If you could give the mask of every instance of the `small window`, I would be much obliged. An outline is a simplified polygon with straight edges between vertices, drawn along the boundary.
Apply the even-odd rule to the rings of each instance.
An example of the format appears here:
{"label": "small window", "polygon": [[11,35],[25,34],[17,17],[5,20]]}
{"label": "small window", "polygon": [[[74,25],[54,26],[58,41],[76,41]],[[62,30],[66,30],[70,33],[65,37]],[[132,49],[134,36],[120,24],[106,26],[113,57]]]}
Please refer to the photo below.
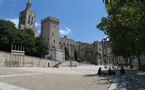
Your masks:
{"label": "small window", "polygon": [[30,20],[30,15],[29,18]]}
{"label": "small window", "polygon": [[55,26],[54,27],[55,29]]}
{"label": "small window", "polygon": [[55,39],[53,42],[55,43]]}
{"label": "small window", "polygon": [[33,16],[32,19],[33,21]]}
{"label": "small window", "polygon": [[31,22],[31,25],[33,25],[33,22]]}
{"label": "small window", "polygon": [[100,47],[99,50],[100,51],[101,51]]}
{"label": "small window", "polygon": [[54,36],[54,33],[52,33],[52,36]]}

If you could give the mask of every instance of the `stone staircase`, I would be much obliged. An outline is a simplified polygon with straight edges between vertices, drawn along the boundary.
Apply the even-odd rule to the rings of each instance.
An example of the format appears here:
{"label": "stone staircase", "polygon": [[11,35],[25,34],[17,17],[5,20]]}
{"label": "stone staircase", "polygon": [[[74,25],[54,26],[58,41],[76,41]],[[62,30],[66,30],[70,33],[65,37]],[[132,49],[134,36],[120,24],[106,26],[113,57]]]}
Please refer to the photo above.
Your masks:
{"label": "stone staircase", "polygon": [[91,66],[95,64],[82,63],[80,63],[76,61],[64,61],[66,62],[61,62],[57,64],[54,66],[52,67],[58,67],[56,68],[63,67],[71,67],[82,66],[86,66],[90,65]]}

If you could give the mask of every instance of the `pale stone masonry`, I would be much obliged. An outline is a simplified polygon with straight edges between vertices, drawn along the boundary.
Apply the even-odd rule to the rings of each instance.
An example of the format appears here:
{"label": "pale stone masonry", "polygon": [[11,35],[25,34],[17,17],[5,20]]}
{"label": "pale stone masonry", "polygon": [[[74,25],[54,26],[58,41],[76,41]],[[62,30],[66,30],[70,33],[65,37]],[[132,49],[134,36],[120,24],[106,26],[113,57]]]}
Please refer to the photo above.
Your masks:
{"label": "pale stone masonry", "polygon": [[20,12],[19,21],[19,23],[18,28],[21,29],[26,29],[27,28],[32,29],[35,35],[36,38],[38,36],[38,32],[35,28],[36,15],[35,12],[34,13],[31,9],[32,3],[31,5],[31,0],[28,0],[27,4],[26,5],[26,9]]}
{"label": "pale stone masonry", "polygon": [[79,49],[78,51],[79,45],[80,43],[72,40],[72,39],[67,38],[67,36],[63,36],[65,37],[60,37],[59,48],[63,50],[64,50],[66,46],[69,52],[69,55],[72,57],[74,57],[74,53],[76,52],[79,53]]}
{"label": "pale stone masonry", "polygon": [[60,23],[59,19],[58,19],[50,16],[46,18],[44,18],[41,22],[41,36],[43,39],[43,40],[48,47],[49,49],[49,53],[46,57],[46,58],[50,58],[54,60],[58,60],[62,62],[65,61],[64,54],[65,48],[67,48],[69,52],[70,57],[73,57],[74,59],[74,54],[76,51],[78,58],[82,57],[86,57],[88,62],[90,62],[96,64],[102,64],[104,63],[103,58],[102,48],[102,44],[101,42],[95,41],[93,44],[85,43],[78,42],[71,39],[67,38],[67,36],[61,37],[59,37],[59,23]]}
{"label": "pale stone masonry", "polygon": [[53,17],[50,17],[50,16],[46,18],[41,21],[41,36],[48,47],[49,49],[52,48],[59,48],[59,19],[57,19]]}
{"label": "pale stone masonry", "polygon": [[[44,18],[41,22],[41,36],[43,39],[43,40],[48,47],[49,49],[49,55],[46,56],[46,58],[50,58],[54,60],[61,61],[61,62],[65,61],[65,57],[64,53],[65,47],[68,49],[70,57],[74,58],[74,53],[77,52],[78,58],[78,59],[81,57],[86,57],[88,62],[90,62],[94,64],[98,64],[119,63],[123,63],[126,61],[122,58],[124,57],[115,57],[109,45],[110,45],[110,42],[106,40],[108,39],[106,38],[102,39],[102,41],[101,42],[95,41],[91,44],[87,43],[78,42],[71,39],[67,38],[67,36],[61,37],[59,37],[59,28],[60,20],[54,17],[48,16],[50,17]],[[36,18],[36,13],[31,10],[31,6],[32,6],[31,0],[28,0],[26,4],[26,9],[20,12],[19,20],[19,24],[18,28],[21,29],[25,29],[27,28],[32,29],[35,34],[35,38],[36,37],[38,36],[38,32],[35,28]],[[144,55],[142,55],[140,56],[142,64],[144,64],[145,62],[143,61],[145,57]],[[138,62],[136,58],[136,56],[132,62],[133,63],[136,65],[138,64]],[[129,59],[128,62],[129,64]],[[2,63],[1,61],[0,63]]]}

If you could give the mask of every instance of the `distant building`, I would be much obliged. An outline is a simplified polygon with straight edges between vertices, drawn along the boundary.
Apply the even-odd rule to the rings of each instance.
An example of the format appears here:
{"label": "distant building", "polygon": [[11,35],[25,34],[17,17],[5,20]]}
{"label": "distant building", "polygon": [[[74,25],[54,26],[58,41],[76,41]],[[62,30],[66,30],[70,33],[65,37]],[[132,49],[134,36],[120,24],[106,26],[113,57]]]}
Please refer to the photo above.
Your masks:
{"label": "distant building", "polygon": [[18,29],[19,27],[19,29],[23,29],[27,28],[32,29],[35,35],[36,38],[38,36],[38,32],[35,28],[35,24],[36,16],[35,11],[34,13],[31,9],[32,3],[31,5],[31,0],[28,0],[27,4],[26,5],[26,9],[20,12],[19,21]]}

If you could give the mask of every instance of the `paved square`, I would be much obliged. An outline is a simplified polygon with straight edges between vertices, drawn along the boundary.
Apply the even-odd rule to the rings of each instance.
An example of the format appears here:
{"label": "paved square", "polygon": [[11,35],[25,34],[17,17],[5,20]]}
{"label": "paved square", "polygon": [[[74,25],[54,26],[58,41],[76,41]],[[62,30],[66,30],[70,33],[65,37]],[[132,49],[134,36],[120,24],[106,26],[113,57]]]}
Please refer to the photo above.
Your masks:
{"label": "paved square", "polygon": [[56,68],[38,67],[31,67],[13,68],[0,68],[0,89],[3,90],[107,90],[113,80],[113,78],[111,77],[105,76],[107,77],[101,77],[97,75],[97,71],[100,66],[80,66],[76,68],[75,67],[71,68],[70,67]]}

